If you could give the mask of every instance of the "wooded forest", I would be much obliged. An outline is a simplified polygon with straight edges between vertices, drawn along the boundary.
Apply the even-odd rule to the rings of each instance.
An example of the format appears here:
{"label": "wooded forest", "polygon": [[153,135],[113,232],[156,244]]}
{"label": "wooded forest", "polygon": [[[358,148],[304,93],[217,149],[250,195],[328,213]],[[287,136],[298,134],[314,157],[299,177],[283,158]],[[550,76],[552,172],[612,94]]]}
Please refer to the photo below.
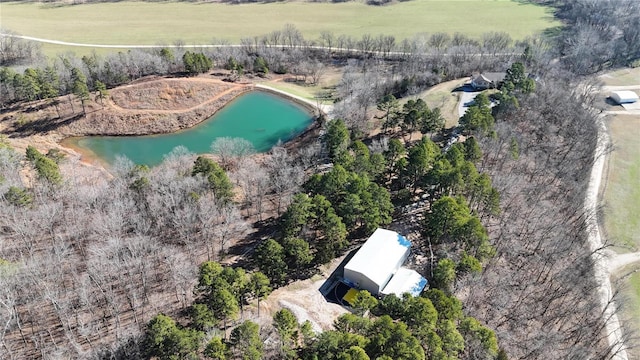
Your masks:
{"label": "wooded forest", "polygon": [[[326,67],[338,65],[344,72],[336,90],[333,119],[318,118],[324,136],[296,149],[280,146],[257,158],[246,140],[225,138],[214,141],[210,156],[198,156],[178,147],[153,169],[121,158],[109,170],[111,176],[82,177],[77,165],[56,150],[16,152],[3,137],[0,144],[0,359],[44,358],[131,359],[141,358],[282,359],[610,359],[615,345],[608,343],[587,236],[584,200],[591,166],[594,161],[600,112],[594,104],[593,83],[586,76],[606,68],[632,64],[640,58],[640,11],[636,2],[555,1],[550,2],[564,26],[556,32],[514,43],[507,34],[490,33],[477,40],[458,34],[421,35],[398,43],[391,37],[353,39],[328,33],[310,42],[292,27],[241,42],[242,46],[187,51],[177,47],[77,58],[72,53],[46,60],[30,42],[7,37],[0,46],[0,100],[2,109],[14,109],[38,100],[52,103],[107,97],[109,89],[149,75],[193,76],[223,67],[232,73],[231,82],[249,74],[286,73],[319,81]],[[316,275],[320,266],[354,248],[376,228],[400,226],[420,235],[414,251],[428,259],[416,269],[428,279],[432,287],[417,298],[374,297],[364,292],[357,298],[353,313],[337,318],[332,331],[317,333],[284,308],[266,322],[249,316],[247,308],[265,299],[273,289]],[[464,77],[477,70],[508,72],[503,87],[489,97],[481,93],[460,120],[459,131],[467,140],[444,147],[450,135],[438,108],[429,108],[422,98],[400,101],[442,81]],[[376,136],[367,135],[374,126],[382,129]]]}

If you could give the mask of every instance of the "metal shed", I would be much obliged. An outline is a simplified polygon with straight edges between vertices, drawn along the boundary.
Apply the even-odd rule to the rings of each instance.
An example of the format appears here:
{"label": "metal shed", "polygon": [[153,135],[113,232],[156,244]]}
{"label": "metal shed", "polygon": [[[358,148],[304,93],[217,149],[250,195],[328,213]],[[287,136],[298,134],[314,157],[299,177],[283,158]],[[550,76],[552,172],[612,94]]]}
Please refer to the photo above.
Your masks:
{"label": "metal shed", "polygon": [[403,264],[409,255],[411,243],[403,236],[393,231],[378,228],[368,239],[349,262],[344,266],[344,277],[347,282],[360,289],[369,291],[373,295],[379,295],[396,272]]}
{"label": "metal shed", "polygon": [[404,267],[400,267],[382,291],[384,295],[394,294],[401,299],[404,293],[408,293],[413,296],[419,296],[427,284],[427,280],[416,271]]}
{"label": "metal shed", "polygon": [[637,94],[632,91],[624,90],[622,91],[613,91],[610,96],[611,99],[618,104],[625,104],[637,102],[639,98]]}

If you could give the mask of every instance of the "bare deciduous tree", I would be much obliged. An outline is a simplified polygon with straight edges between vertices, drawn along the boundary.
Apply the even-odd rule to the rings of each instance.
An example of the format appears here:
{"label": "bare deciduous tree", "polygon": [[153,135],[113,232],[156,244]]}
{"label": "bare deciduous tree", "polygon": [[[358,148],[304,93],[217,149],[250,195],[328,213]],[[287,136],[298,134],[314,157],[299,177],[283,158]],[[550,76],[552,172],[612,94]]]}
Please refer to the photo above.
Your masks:
{"label": "bare deciduous tree", "polygon": [[215,140],[211,145],[211,152],[220,159],[221,165],[225,170],[229,170],[233,168],[238,164],[240,160],[256,152],[252,144],[247,140],[241,138],[221,137]]}
{"label": "bare deciduous tree", "polygon": [[274,147],[271,151],[270,156],[266,163],[267,170],[272,188],[275,195],[276,213],[280,215],[284,207],[288,206],[289,201],[295,192],[302,183],[304,178],[304,171],[300,166],[295,164],[292,157],[285,148],[279,147]]}
{"label": "bare deciduous tree", "polygon": [[[490,174],[494,184],[501,193],[502,213],[488,228],[497,252],[496,256],[487,266],[481,277],[467,279],[456,285],[471,291],[464,299],[470,314],[484,320],[493,328],[510,357],[525,359],[551,358],[606,358],[609,352],[596,279],[594,275],[591,253],[586,243],[587,231],[583,203],[597,135],[595,123],[596,113],[588,107],[590,101],[577,91],[572,91],[566,77],[564,83],[550,79],[532,96],[522,100],[518,109],[511,109],[496,115],[498,138],[482,138],[484,157],[481,168]],[[510,139],[517,133],[520,152],[516,160],[510,153]]]}
{"label": "bare deciduous tree", "polygon": [[238,170],[234,175],[243,191],[245,204],[249,216],[253,215],[252,208],[259,220],[261,222],[264,209],[263,208],[263,203],[266,195],[270,190],[271,185],[269,179],[269,175],[265,167],[259,164],[255,161],[251,159],[247,159],[241,163]]}

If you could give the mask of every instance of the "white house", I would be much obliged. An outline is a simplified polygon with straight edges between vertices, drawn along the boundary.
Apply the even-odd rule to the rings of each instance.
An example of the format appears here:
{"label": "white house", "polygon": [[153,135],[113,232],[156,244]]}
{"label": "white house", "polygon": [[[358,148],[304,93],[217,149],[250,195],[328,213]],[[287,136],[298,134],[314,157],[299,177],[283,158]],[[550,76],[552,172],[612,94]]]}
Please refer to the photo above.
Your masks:
{"label": "white house", "polygon": [[637,102],[639,98],[637,94],[636,93],[632,91],[625,90],[623,91],[613,91],[610,96],[610,98],[618,104],[624,104]]}
{"label": "white house", "polygon": [[[393,293],[400,294],[407,292],[419,294],[426,285],[426,280],[415,271],[407,269],[401,270],[403,265],[410,253],[411,242],[396,232],[384,229],[377,229],[362,246],[349,262],[344,266],[344,281],[349,285],[359,289],[368,291],[374,295],[381,295]],[[392,280],[395,274],[403,274],[397,281]],[[390,283],[394,286],[387,292],[383,291]],[[417,290],[417,283],[423,284],[421,288]],[[410,284],[411,280],[415,282]],[[415,275],[419,276],[418,280]]]}

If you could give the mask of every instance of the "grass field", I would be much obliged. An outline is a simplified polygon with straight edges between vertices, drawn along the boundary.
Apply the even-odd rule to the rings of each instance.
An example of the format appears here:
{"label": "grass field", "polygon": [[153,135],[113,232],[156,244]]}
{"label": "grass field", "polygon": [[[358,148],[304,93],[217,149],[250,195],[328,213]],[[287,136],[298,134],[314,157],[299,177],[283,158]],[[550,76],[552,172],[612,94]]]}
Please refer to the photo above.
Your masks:
{"label": "grass field", "polygon": [[435,91],[429,93],[423,98],[429,107],[431,109],[440,108],[441,113],[445,119],[445,128],[449,128],[457,126],[459,118],[457,111],[457,107],[459,99],[459,95],[457,93],[453,93],[449,91]]}
{"label": "grass field", "polygon": [[606,74],[600,76],[599,78],[603,81],[605,85],[612,86],[621,86],[636,85],[640,84],[640,67],[636,68],[626,68],[622,69]]}
{"label": "grass field", "polygon": [[313,101],[315,101],[319,98],[321,99],[320,103],[329,105],[333,103],[334,95],[333,93],[342,76],[342,69],[332,67],[327,70],[318,83],[313,85],[309,84],[303,84],[299,82],[276,81],[270,80],[264,81],[260,83],[279,90]]}
{"label": "grass field", "polygon": [[617,250],[623,252],[640,250],[640,132],[640,116],[616,116],[609,121],[609,132],[615,149],[610,155],[607,172],[606,187],[604,193],[605,210],[604,221],[607,239],[616,245]]}
{"label": "grass field", "polygon": [[[637,335],[638,329],[640,329],[640,265],[632,265],[625,268],[613,277],[613,281],[620,293],[622,301],[621,312],[619,315],[621,320],[623,320],[623,326]],[[629,359],[640,359],[640,348],[635,347],[628,349]]]}
{"label": "grass field", "polygon": [[[414,99],[421,98],[426,102],[430,109],[436,108],[440,108],[441,113],[445,119],[445,128],[450,128],[458,125],[459,116],[458,111],[459,93],[452,91],[462,85],[469,80],[467,79],[458,79],[438,84],[412,97]],[[405,100],[400,102],[403,104],[407,101]]]}
{"label": "grass field", "polygon": [[[24,35],[70,42],[119,45],[158,44],[170,44],[180,39],[187,44],[208,44],[215,38],[237,43],[241,38],[264,34],[281,29],[288,23],[295,25],[307,39],[317,39],[322,31],[330,31],[337,35],[348,35],[358,37],[364,34],[379,35],[394,35],[398,41],[420,33],[446,32],[450,33],[461,32],[476,38],[486,31],[506,31],[516,40],[560,24],[553,20],[548,8],[506,0],[485,1],[481,0],[414,0],[386,6],[368,6],[361,2],[329,3],[314,3],[299,1],[256,4],[231,5],[215,3],[159,2],[125,2],[89,4],[70,6],[55,6],[37,3],[5,2],[1,4],[1,26]],[[85,52],[86,48],[76,48],[76,52]],[[55,51],[61,51],[61,46],[54,46]],[[51,52],[46,44],[45,51]]]}

